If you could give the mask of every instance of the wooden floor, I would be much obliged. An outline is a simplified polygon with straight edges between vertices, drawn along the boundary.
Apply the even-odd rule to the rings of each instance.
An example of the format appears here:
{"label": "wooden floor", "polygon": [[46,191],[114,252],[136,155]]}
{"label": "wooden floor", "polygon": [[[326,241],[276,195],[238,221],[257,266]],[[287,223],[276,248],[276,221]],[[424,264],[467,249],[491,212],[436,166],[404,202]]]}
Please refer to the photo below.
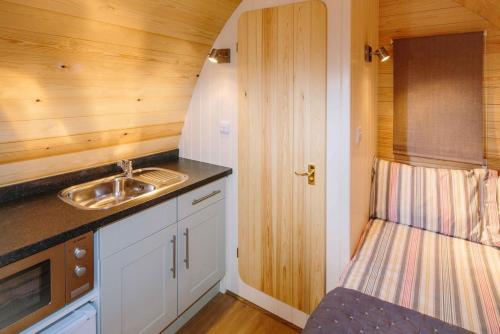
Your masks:
{"label": "wooden floor", "polygon": [[249,303],[246,303],[226,294],[220,294],[211,301],[194,317],[183,327],[177,333],[187,334],[188,333],[199,333],[222,334],[226,333],[233,334],[244,334],[249,333],[256,334],[260,333],[265,334],[277,334],[300,333],[300,330],[291,326],[268,314]]}

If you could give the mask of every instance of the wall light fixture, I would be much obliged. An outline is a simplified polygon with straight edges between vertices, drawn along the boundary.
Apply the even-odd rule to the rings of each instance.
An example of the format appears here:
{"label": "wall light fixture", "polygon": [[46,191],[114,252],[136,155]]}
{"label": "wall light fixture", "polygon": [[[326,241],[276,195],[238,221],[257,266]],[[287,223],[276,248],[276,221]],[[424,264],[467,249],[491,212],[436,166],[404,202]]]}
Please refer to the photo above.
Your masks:
{"label": "wall light fixture", "polygon": [[368,62],[372,62],[372,58],[373,54],[379,57],[380,61],[384,62],[390,59],[390,56],[388,52],[385,48],[386,47],[381,47],[374,51],[373,53],[372,47],[369,45],[365,45],[365,60]]}
{"label": "wall light fixture", "polygon": [[208,57],[209,61],[213,63],[230,63],[230,49],[214,49],[216,48],[212,49]]}

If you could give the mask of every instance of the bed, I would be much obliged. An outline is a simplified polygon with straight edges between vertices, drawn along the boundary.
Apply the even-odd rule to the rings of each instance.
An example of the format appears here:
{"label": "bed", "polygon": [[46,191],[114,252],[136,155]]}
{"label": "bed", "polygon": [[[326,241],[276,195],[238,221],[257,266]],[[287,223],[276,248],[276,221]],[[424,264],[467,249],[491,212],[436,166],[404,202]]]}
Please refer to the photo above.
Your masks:
{"label": "bed", "polygon": [[[427,177],[418,181],[416,175],[430,171],[407,170],[410,176],[406,182],[400,170],[394,175],[394,168],[401,168],[400,164],[384,162],[382,167],[379,162],[372,196],[376,197],[372,214],[397,220],[397,222],[375,218],[368,223],[360,248],[346,270],[339,287],[328,294],[310,317],[303,333],[471,333],[500,333],[500,248],[492,232],[498,232],[497,217],[488,210],[499,210],[492,202],[498,192],[490,190],[499,188],[497,174],[493,173],[486,178],[483,171],[472,171],[457,182],[444,181],[450,192],[466,193],[471,196],[453,196],[467,203],[467,210],[462,210],[463,206],[452,199],[452,205],[443,201],[434,210],[438,212],[435,220],[425,218],[427,225],[422,226],[422,216],[430,217],[424,208],[435,202],[429,194],[421,196],[421,201],[416,197],[415,183],[435,184]],[[452,228],[456,232],[446,234],[442,232],[443,220],[451,227],[463,218],[464,228]],[[451,184],[459,184],[462,188],[468,178],[470,189],[455,189]],[[437,185],[438,198],[442,199],[444,190]],[[411,206],[403,203],[406,194],[411,198]],[[468,217],[460,217],[460,210]],[[449,210],[444,215],[443,205]],[[472,202],[477,201],[477,210]],[[412,207],[405,213],[405,207]],[[438,176],[438,183],[442,181]],[[404,217],[411,217],[410,221]]]}

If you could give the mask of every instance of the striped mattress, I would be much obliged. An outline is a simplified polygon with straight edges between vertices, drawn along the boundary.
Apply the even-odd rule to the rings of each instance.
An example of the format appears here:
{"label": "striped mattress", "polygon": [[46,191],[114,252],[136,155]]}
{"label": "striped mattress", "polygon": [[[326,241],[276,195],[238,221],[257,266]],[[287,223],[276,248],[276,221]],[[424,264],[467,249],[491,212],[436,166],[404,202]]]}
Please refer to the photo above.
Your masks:
{"label": "striped mattress", "polygon": [[476,243],[409,226],[377,219],[371,221],[361,247],[348,268],[342,280],[343,287],[357,290],[385,301],[403,306],[477,333],[500,333],[500,248]]}

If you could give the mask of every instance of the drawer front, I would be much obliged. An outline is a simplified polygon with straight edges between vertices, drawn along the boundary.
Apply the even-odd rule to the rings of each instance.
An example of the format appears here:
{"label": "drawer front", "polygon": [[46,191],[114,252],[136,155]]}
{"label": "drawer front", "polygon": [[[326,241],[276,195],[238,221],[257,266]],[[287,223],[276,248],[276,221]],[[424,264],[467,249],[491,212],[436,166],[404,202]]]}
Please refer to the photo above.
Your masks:
{"label": "drawer front", "polygon": [[178,197],[178,219],[181,220],[202,209],[208,207],[208,206],[217,202],[225,197],[225,178],[216,181],[199,188],[182,195]]}
{"label": "drawer front", "polygon": [[173,199],[158,205],[131,216],[122,220],[109,225],[100,230],[100,253],[99,257],[103,259],[141,240],[177,222],[177,199]]}

